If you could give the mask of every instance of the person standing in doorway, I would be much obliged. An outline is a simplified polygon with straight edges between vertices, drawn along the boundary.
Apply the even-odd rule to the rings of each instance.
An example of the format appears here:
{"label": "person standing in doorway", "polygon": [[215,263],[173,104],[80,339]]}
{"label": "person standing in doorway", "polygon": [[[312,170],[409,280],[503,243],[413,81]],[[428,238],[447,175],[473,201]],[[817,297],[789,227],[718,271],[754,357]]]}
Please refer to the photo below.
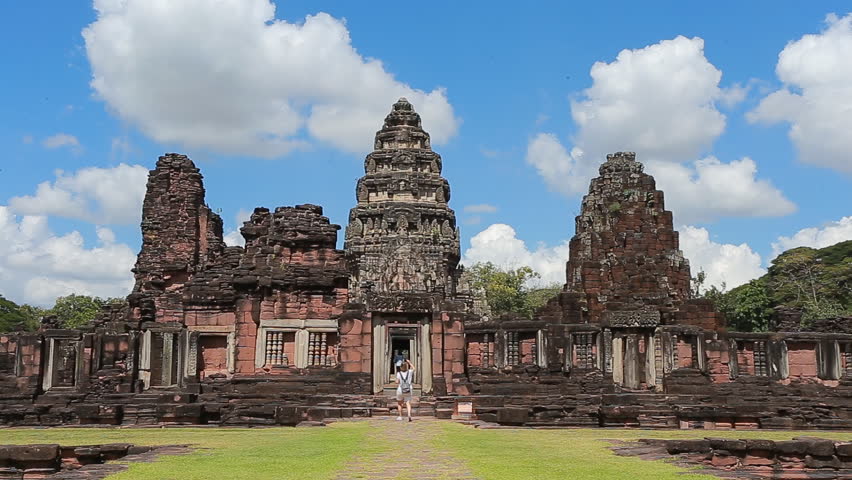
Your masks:
{"label": "person standing in doorway", "polygon": [[394,350],[393,362],[395,367],[395,373],[399,372],[401,366],[405,360],[404,356],[398,351],[400,350]]}
{"label": "person standing in doorway", "polygon": [[398,385],[396,395],[398,410],[398,416],[397,421],[403,421],[403,404],[406,405],[408,422],[412,422],[411,411],[411,405],[413,385],[412,384],[414,372],[414,367],[410,360],[404,360],[396,374],[396,378]]}

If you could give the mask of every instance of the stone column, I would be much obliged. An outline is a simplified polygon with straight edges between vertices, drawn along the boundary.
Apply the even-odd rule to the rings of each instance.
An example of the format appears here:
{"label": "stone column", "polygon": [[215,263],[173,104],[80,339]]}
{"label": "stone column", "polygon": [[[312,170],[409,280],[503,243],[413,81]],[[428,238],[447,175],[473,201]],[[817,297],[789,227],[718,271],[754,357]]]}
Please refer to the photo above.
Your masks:
{"label": "stone column", "polygon": [[372,362],[373,393],[382,393],[387,375],[386,363],[387,349],[386,326],[384,323],[378,323],[374,317],[373,334],[373,364]]}
{"label": "stone column", "polygon": [[151,375],[150,371],[151,361],[152,332],[149,330],[145,330],[141,336],[140,341],[139,366],[139,377],[143,384],[143,389],[148,389],[151,385]]}
{"label": "stone column", "polygon": [[612,370],[614,383],[619,384],[624,384],[624,367],[623,338],[619,336],[612,339]]}
{"label": "stone column", "polygon": [[174,333],[164,333],[162,337],[163,339],[162,360],[162,386],[171,386],[174,382],[172,375],[173,349]]}
{"label": "stone column", "polygon": [[639,348],[637,335],[633,334],[627,334],[624,340],[624,358],[623,379],[625,387],[634,389],[639,387],[640,380],[639,375],[639,363],[638,359],[639,353]]}
{"label": "stone column", "polygon": [[309,332],[304,329],[298,329],[295,334],[295,356],[294,363],[297,368],[306,368],[308,363],[308,352]]}
{"label": "stone column", "polygon": [[547,367],[546,352],[546,343],[545,336],[543,331],[539,329],[536,332],[536,364],[540,367]]}
{"label": "stone column", "polygon": [[649,388],[657,386],[656,363],[658,356],[657,344],[654,333],[646,335],[646,350],[645,363],[646,383]]}
{"label": "stone column", "polygon": [[432,360],[431,337],[431,325],[427,322],[422,325],[420,329],[420,337],[419,335],[421,358],[419,367],[422,375],[421,384],[422,393],[431,393],[432,389]]}

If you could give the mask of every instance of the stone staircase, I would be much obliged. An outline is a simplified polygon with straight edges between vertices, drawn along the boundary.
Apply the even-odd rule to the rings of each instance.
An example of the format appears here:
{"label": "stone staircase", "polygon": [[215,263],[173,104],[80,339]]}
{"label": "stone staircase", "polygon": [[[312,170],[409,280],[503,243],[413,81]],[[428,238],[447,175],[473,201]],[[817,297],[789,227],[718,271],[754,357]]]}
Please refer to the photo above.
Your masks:
{"label": "stone staircase", "polygon": [[[414,383],[412,391],[412,416],[436,416],[436,403],[434,397],[422,395],[421,385]],[[372,416],[384,416],[388,415],[397,416],[396,388],[396,384],[386,384],[381,394],[377,395],[377,404],[384,402],[384,406],[378,406],[371,409]]]}

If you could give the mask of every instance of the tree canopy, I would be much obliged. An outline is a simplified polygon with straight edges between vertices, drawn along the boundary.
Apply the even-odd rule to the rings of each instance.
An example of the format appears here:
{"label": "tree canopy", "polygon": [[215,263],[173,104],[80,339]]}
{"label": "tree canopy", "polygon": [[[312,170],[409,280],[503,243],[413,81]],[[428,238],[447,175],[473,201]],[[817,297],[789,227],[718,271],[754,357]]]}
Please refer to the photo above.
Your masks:
{"label": "tree canopy", "polygon": [[771,327],[770,323],[773,311],[777,307],[793,308],[802,312],[802,320],[804,324],[816,319],[829,318],[852,315],[852,241],[846,241],[820,249],[801,247],[787,250],[774,259],[766,275],[726,292],[725,285],[711,287],[704,292],[700,292],[704,279],[703,272],[699,272],[693,280],[694,292],[700,296],[714,300],[718,309],[726,315],[730,328],[741,331],[765,331]]}
{"label": "tree canopy", "polygon": [[490,262],[474,264],[467,270],[471,273],[473,288],[480,288],[485,292],[488,303],[493,315],[497,316],[507,313],[515,313],[528,318],[532,317],[533,313],[561,290],[561,286],[557,284],[540,287],[529,287],[530,280],[541,278],[539,274],[526,265],[513,269],[499,267]]}
{"label": "tree canopy", "polygon": [[98,297],[71,294],[57,299],[53,307],[49,309],[24,304],[19,305],[7,299],[0,295],[0,332],[27,331],[34,331],[38,329],[42,317],[51,316],[56,317],[58,325],[63,328],[75,328],[83,326],[93,321],[105,305],[123,300],[114,298],[102,299]]}
{"label": "tree canopy", "polygon": [[0,332],[25,331],[33,331],[38,328],[39,321],[43,311],[42,309],[28,305],[19,305],[7,299],[0,294]]}

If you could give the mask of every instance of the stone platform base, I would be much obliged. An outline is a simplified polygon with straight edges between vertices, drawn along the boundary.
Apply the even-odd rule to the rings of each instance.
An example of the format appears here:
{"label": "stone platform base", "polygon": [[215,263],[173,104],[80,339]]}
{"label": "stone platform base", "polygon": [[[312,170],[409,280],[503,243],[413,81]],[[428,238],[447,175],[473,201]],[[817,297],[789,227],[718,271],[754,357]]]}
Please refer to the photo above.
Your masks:
{"label": "stone platform base", "polygon": [[753,439],[743,440],[708,438],[701,440],[667,440],[643,439],[636,442],[621,442],[612,448],[617,455],[636,456],[649,460],[667,459],[674,457],[679,464],[689,467],[700,466],[712,473],[725,478],[752,479],[852,479],[852,442],[841,442],[811,437],[797,437],[789,441],[757,440]]}
{"label": "stone platform base", "polygon": [[[679,395],[644,393],[618,393],[598,395],[530,395],[414,396],[413,413],[417,416],[478,420],[506,425],[537,427],[619,427],[685,429],[852,429],[852,402],[843,397],[817,399],[791,396],[775,398],[739,396],[722,399],[706,395]],[[344,418],[396,415],[396,399],[387,395],[277,395],[272,397],[237,394],[212,396],[178,392],[102,395],[96,403],[84,397],[69,395],[40,397],[36,403],[25,403],[19,398],[7,404],[0,396],[0,425],[14,426],[105,425],[194,425],[251,426],[296,425],[306,421],[320,421]]]}

